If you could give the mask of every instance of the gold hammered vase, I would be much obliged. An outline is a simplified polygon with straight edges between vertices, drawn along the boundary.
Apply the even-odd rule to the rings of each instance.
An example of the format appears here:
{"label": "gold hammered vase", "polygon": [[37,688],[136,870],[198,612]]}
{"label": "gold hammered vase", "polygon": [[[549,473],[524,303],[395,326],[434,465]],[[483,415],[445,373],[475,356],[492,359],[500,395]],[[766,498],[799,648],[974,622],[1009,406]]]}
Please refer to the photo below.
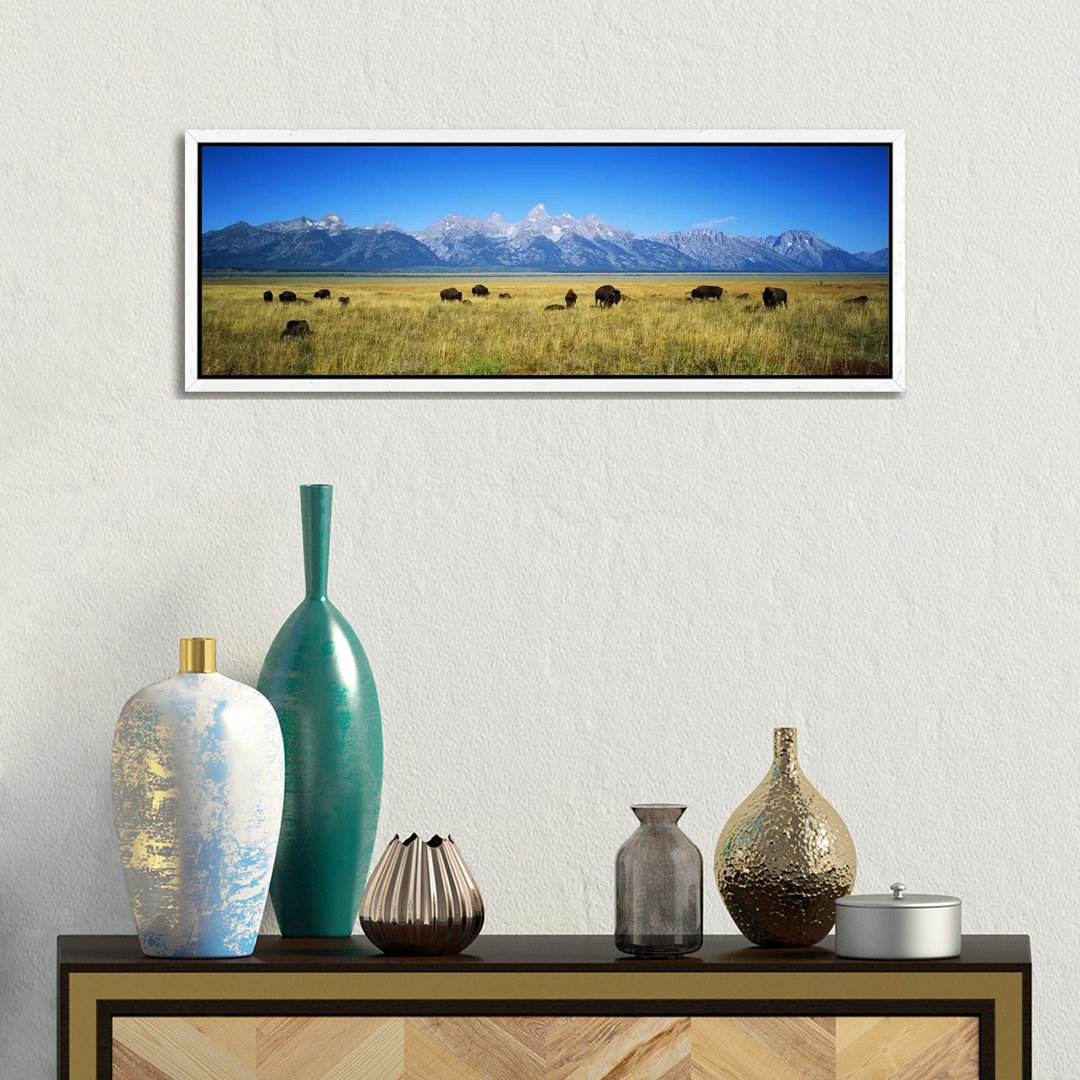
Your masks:
{"label": "gold hammered vase", "polygon": [[719,891],[730,914],[744,936],[757,946],[813,946],[828,934],[835,921],[834,900],[852,893],[856,874],[856,855],[853,841],[840,815],[806,779],[797,761],[797,728],[774,729],[774,760],[769,774],[735,811],[722,830],[716,849],[714,867]]}

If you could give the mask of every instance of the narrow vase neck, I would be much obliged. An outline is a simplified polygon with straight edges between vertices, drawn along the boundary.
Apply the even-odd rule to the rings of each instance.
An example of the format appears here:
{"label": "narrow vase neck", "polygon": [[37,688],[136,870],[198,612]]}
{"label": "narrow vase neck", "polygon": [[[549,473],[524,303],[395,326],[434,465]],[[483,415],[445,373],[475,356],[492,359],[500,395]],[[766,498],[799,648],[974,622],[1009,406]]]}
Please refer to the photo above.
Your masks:
{"label": "narrow vase neck", "polygon": [[669,827],[675,826],[686,810],[686,806],[675,804],[639,804],[631,807],[642,826],[648,827],[652,826]]}
{"label": "narrow vase neck", "polygon": [[216,638],[181,638],[180,643],[180,659],[179,674],[207,674],[216,672]]}
{"label": "narrow vase neck", "polygon": [[775,728],[774,733],[774,757],[772,771],[774,777],[795,775],[799,769],[797,757],[797,728]]}
{"label": "narrow vase neck", "polygon": [[304,555],[306,598],[325,601],[327,594],[327,586],[332,504],[332,485],[302,485],[300,489]]}

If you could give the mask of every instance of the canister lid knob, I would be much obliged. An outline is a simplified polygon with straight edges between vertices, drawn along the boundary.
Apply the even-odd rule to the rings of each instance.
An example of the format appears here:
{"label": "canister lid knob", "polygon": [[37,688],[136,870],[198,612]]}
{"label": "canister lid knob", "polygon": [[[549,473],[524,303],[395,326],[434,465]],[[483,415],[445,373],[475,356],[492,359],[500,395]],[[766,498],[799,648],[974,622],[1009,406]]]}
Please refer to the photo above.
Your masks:
{"label": "canister lid knob", "polygon": [[892,883],[890,887],[893,894],[893,899],[898,900],[903,899],[907,887],[905,883],[902,882]]}

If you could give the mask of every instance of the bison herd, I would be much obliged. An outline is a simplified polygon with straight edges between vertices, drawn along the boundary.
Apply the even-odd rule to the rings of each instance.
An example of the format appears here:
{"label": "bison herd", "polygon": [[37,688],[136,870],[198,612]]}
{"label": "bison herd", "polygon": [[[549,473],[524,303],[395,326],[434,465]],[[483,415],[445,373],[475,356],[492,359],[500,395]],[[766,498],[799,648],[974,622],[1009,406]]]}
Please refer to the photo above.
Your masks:
{"label": "bison herd", "polygon": [[[279,340],[284,340],[288,338],[301,338],[313,334],[307,320],[288,320],[285,328],[282,332]],[[312,301],[299,297],[293,290],[284,290],[279,293],[277,298],[280,303],[289,303],[310,304]],[[321,288],[313,294],[316,299],[329,300],[333,298],[329,289]],[[273,303],[275,294],[270,290],[265,290],[263,294],[263,302],[268,303]],[[350,301],[350,296],[342,295],[337,298],[340,305],[347,305]]]}
{"label": "bison herd", "polygon": [[[773,309],[781,306],[786,307],[788,302],[787,292],[783,288],[770,286],[765,288],[762,293],[762,303],[766,309]],[[700,285],[691,290],[689,300],[721,300],[725,289],[716,285]],[[740,294],[728,294],[739,300],[750,300],[750,294],[745,292]],[[753,310],[752,306],[748,306],[745,310]]]}
{"label": "bison herd", "polygon": [[[298,296],[294,291],[286,290],[280,292],[277,299],[282,303],[291,303],[310,304],[311,301]],[[329,289],[324,288],[317,290],[314,294],[315,299],[333,299]],[[271,304],[274,300],[274,293],[267,289],[263,294],[263,301]],[[351,299],[347,296],[338,296],[338,302],[343,305],[348,304]]]}
{"label": "bison herd", "polygon": [[[595,290],[594,303],[602,308],[610,309],[621,302],[632,299],[610,284],[601,286]],[[762,303],[766,310],[788,306],[787,290],[770,285],[762,291]],[[723,298],[725,290],[720,285],[698,285],[691,290],[688,301],[709,300],[719,301]],[[563,303],[553,303],[545,306],[544,311],[552,311],[573,309],[579,296],[571,289],[566,292]],[[449,287],[440,291],[441,301],[456,301],[468,303],[457,288]],[[471,290],[473,296],[481,298],[490,296],[490,291],[484,284],[475,284]],[[868,302],[868,297],[860,296],[844,301],[848,303],[864,304]],[[744,292],[739,294],[728,294],[737,300],[749,300],[751,294]],[[511,299],[511,293],[498,293],[499,300]],[[745,310],[754,310],[751,305]]]}
{"label": "bison herd", "polygon": [[[597,288],[594,294],[594,304],[607,310],[631,298],[608,283]],[[787,307],[789,298],[785,289],[770,285],[762,291],[762,303],[765,309]],[[721,301],[724,295],[723,287],[716,285],[698,285],[691,290],[688,301]],[[312,333],[307,320],[289,320],[280,339],[306,336]],[[543,311],[560,311],[574,308],[578,296],[571,287],[565,295],[563,303],[553,303],[545,306]],[[459,289],[449,286],[440,291],[440,300],[470,304]],[[309,300],[298,297],[294,291],[282,290],[277,298],[280,303],[311,304]],[[490,296],[489,288],[479,283],[472,287],[471,292],[474,297],[483,298]],[[313,293],[316,300],[332,300],[330,289],[321,288]],[[864,294],[843,300],[849,304],[867,304],[870,298]],[[270,303],[274,302],[274,293],[267,289],[263,294],[263,302]],[[749,300],[751,294],[744,292],[739,294],[727,294],[737,300]],[[340,295],[337,302],[343,306],[350,303],[350,296]],[[500,292],[497,299],[504,300],[513,299],[509,292]],[[745,306],[744,311],[754,311],[753,304]]]}
{"label": "bison herd", "polygon": [[[595,303],[604,308],[610,308],[627,298],[618,289],[610,285],[605,285],[598,288],[595,293]],[[566,293],[562,304],[555,303],[545,306],[544,311],[573,309],[578,299],[576,292],[571,288]],[[452,287],[441,289],[440,301],[454,301],[466,303],[460,290]],[[484,284],[475,284],[471,290],[473,296],[482,298],[490,295],[490,291]],[[510,293],[500,292],[497,297],[501,300],[508,300],[512,298]],[[723,290],[715,286],[705,286],[706,289],[718,289],[718,294]]]}

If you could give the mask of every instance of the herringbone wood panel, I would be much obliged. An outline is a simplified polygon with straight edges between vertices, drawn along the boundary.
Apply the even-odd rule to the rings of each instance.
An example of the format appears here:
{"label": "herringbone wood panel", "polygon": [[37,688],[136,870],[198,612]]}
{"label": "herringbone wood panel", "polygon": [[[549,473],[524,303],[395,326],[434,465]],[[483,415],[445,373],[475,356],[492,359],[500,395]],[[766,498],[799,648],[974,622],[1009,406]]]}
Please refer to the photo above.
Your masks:
{"label": "herringbone wood panel", "polygon": [[970,1017],[871,1017],[849,1018],[839,1017],[836,1021],[836,1080],[978,1080],[978,1020]]}
{"label": "herringbone wood panel", "polygon": [[[809,1019],[797,1017],[791,1032],[793,1042],[779,1054],[773,1043],[773,1033],[761,1023],[759,1018],[724,1018],[694,1017],[691,1021],[691,1058],[692,1080],[806,1080],[811,1076],[818,1080],[821,1072],[806,1072],[801,1062],[799,1037],[809,1034],[816,1043],[822,1036],[822,1028]],[[794,1059],[795,1065],[787,1064]]]}
{"label": "herringbone wood panel", "polygon": [[473,1069],[486,1080],[545,1080],[545,1019],[534,1017],[422,1017],[409,1019],[404,1027],[407,1058],[417,1034],[423,1034],[463,1064]]}
{"label": "herringbone wood panel", "polygon": [[113,1071],[112,1073],[114,1080],[169,1080],[168,1075],[155,1068],[121,1043],[114,1041],[112,1049]]}
{"label": "herringbone wood panel", "polygon": [[831,1017],[732,1017],[731,1022],[757,1042],[775,1058],[789,1067],[806,1080],[833,1080],[835,1071],[835,1019]]}
{"label": "herringbone wood panel", "polygon": [[425,1032],[413,1027],[406,1020],[404,1047],[403,1080],[487,1080],[483,1075],[461,1060],[446,1046],[432,1038]]}
{"label": "herringbone wood panel", "polygon": [[256,1021],[254,1045],[256,1065],[256,1080],[334,1080],[357,1077],[367,1080],[403,1080],[403,1021],[399,1018],[369,1017],[297,1017],[261,1017]]}
{"label": "herringbone wood panel", "polygon": [[689,1022],[686,1018],[654,1017],[558,1017],[549,1019],[546,1080],[658,1080],[686,1060],[685,1077],[689,1080]]}
{"label": "herringbone wood panel", "polygon": [[979,1076],[979,1029],[977,1020],[967,1018],[947,1035],[934,1043],[915,1059],[903,1067],[891,1080],[935,1080],[946,1077],[966,1079]]}
{"label": "herringbone wood panel", "polygon": [[[116,1017],[113,1023],[114,1051],[114,1080],[142,1080],[156,1071],[171,1080],[255,1080],[255,1019],[250,1017]],[[115,1047],[118,1043],[124,1051],[122,1071],[118,1071]]]}
{"label": "herringbone wood panel", "polygon": [[113,1026],[113,1080],[978,1080],[978,1020],[962,1017],[345,1017],[118,1017]]}

